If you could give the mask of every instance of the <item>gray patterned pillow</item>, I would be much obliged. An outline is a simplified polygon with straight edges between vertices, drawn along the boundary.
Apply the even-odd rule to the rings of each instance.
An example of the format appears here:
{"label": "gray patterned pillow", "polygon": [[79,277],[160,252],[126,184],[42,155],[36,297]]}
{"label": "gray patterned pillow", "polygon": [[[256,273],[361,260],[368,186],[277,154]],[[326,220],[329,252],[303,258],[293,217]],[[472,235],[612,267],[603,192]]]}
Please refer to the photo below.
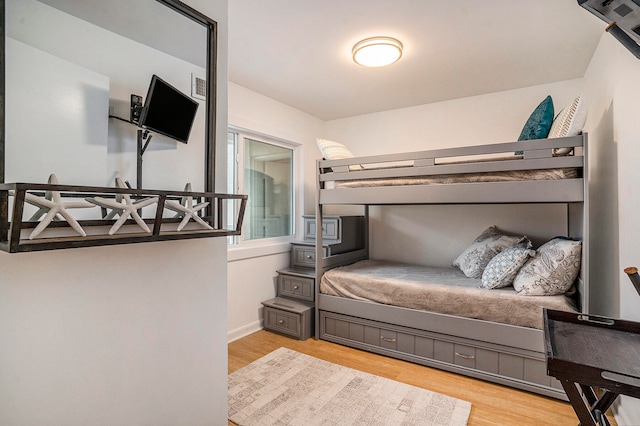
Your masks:
{"label": "gray patterned pillow", "polygon": [[515,277],[519,270],[527,261],[531,257],[535,255],[535,250],[531,249],[532,245],[530,241],[526,240],[513,246],[508,247],[494,257],[487,265],[482,275],[481,287],[489,289],[494,289],[506,287],[512,285]]}
{"label": "gray patterned pillow", "polygon": [[563,294],[571,288],[580,270],[581,256],[581,242],[562,238],[554,238],[541,246],[537,251],[536,255],[529,260],[520,270],[516,276],[513,284],[516,291],[521,295],[558,295]]}
{"label": "gray patterned pillow", "polygon": [[524,236],[511,236],[505,235],[498,231],[495,226],[491,226],[475,239],[473,243],[455,258],[452,265],[459,268],[467,277],[474,278],[481,278],[484,270],[490,260],[503,250],[524,240]]}

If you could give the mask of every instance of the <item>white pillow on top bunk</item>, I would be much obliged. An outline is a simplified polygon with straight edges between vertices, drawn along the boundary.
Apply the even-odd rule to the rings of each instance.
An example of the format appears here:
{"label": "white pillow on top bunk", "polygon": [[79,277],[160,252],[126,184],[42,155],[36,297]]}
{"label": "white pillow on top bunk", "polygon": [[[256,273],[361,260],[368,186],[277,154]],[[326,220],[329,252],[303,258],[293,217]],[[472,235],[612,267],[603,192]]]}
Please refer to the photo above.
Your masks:
{"label": "white pillow on top bunk", "polygon": [[588,109],[587,109],[585,100],[582,94],[577,97],[566,107],[562,110],[554,120],[548,136],[550,138],[558,138],[576,136],[581,132],[586,122]]}
{"label": "white pillow on top bunk", "polygon": [[[349,158],[353,158],[354,156],[345,145],[338,142],[320,138],[316,138],[316,142],[318,147],[321,152],[323,159],[328,160],[335,160]],[[350,165],[349,170],[361,170],[364,168],[360,165]]]}
{"label": "white pillow on top bunk", "polygon": [[[554,120],[549,133],[548,138],[559,138],[575,136],[581,133],[585,125],[588,111],[585,100],[582,94],[577,97],[566,107],[562,110]],[[569,155],[573,149],[571,146],[566,148],[557,148],[553,150],[554,155]]]}
{"label": "white pillow on top bunk", "polygon": [[338,142],[320,138],[317,138],[316,140],[318,147],[321,152],[323,159],[328,160],[334,160],[354,157],[354,156],[345,145]]}
{"label": "white pillow on top bunk", "polygon": [[454,259],[453,266],[459,268],[468,278],[481,278],[486,267],[493,257],[506,248],[524,241],[526,237],[522,236],[512,236],[502,234],[495,226],[491,226],[475,239],[472,244],[468,247]]}
{"label": "white pillow on top bunk", "polygon": [[581,261],[581,241],[572,240],[561,237],[557,237],[542,245],[537,251],[535,256],[530,259],[520,270],[516,276],[513,284],[514,288],[519,295],[540,296],[560,295],[566,293],[572,286],[579,273]]}

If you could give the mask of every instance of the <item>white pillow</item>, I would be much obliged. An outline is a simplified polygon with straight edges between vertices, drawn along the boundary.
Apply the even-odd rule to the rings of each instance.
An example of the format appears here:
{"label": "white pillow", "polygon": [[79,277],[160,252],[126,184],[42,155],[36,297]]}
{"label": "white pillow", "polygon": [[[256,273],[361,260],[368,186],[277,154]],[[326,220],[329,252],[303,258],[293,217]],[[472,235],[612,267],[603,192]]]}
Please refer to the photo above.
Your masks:
{"label": "white pillow", "polygon": [[528,260],[515,277],[513,285],[518,295],[544,296],[565,294],[572,286],[579,273],[581,261],[581,242],[563,238],[554,238],[541,246],[537,251],[535,256]]}
{"label": "white pillow", "polygon": [[[317,138],[316,141],[319,148],[322,154],[323,159],[328,160],[336,160],[340,159],[351,158],[355,156],[346,148],[346,146],[338,142],[333,141],[319,138]],[[350,171],[362,170],[364,168],[360,165],[356,164],[348,166]]]}
{"label": "white pillow", "polygon": [[322,154],[323,159],[328,160],[334,160],[354,157],[354,155],[348,150],[346,146],[338,142],[334,141],[318,138],[316,140],[318,147]]}
{"label": "white pillow", "polygon": [[[588,110],[582,93],[576,98],[566,107],[562,110],[554,120],[549,133],[548,138],[558,138],[576,136],[582,131],[586,121]],[[573,148],[568,147],[566,148],[557,148],[552,151],[556,155],[567,155],[571,152]]]}

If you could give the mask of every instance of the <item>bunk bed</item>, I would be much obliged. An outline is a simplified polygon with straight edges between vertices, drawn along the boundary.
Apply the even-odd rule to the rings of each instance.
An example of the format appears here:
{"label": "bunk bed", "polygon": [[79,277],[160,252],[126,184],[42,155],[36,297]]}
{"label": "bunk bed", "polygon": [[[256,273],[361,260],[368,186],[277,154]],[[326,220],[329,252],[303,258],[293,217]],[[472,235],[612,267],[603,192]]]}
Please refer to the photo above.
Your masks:
{"label": "bunk bed", "polygon": [[[565,400],[566,396],[560,384],[546,374],[541,307],[539,320],[533,324],[510,323],[498,318],[483,319],[425,308],[401,307],[382,301],[372,301],[327,290],[332,284],[322,277],[328,271],[369,266],[380,267],[380,259],[369,259],[369,206],[433,204],[560,204],[567,207],[565,237],[581,240],[580,270],[574,285],[573,306],[562,309],[588,313],[589,301],[588,193],[587,188],[587,134],[570,137],[533,140],[388,155],[319,160],[317,164],[316,301],[315,334],[317,338]],[[323,258],[322,218],[328,206],[362,205],[365,218],[365,241],[362,249]],[[515,299],[525,300],[528,296],[514,295]],[[484,290],[487,295],[496,290]]]}

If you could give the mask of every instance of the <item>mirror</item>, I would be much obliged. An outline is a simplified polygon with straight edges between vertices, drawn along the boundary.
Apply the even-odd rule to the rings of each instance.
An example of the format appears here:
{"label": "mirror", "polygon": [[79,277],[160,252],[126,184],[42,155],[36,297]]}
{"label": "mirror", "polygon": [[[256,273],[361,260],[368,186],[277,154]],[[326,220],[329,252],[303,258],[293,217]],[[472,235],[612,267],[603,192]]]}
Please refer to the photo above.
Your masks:
{"label": "mirror", "polygon": [[[45,182],[53,172],[61,184],[112,187],[117,176],[136,186],[138,127],[130,123],[131,94],[146,98],[151,78],[155,74],[198,103],[197,114],[186,144],[156,133],[144,152],[142,172],[144,189],[171,190],[182,191],[189,182],[194,191],[213,191],[215,143],[215,50],[216,22],[175,0],[31,0],[5,0],[5,69],[4,140],[0,150],[4,157],[3,182]],[[198,92],[192,91],[195,81],[200,85]]]}

